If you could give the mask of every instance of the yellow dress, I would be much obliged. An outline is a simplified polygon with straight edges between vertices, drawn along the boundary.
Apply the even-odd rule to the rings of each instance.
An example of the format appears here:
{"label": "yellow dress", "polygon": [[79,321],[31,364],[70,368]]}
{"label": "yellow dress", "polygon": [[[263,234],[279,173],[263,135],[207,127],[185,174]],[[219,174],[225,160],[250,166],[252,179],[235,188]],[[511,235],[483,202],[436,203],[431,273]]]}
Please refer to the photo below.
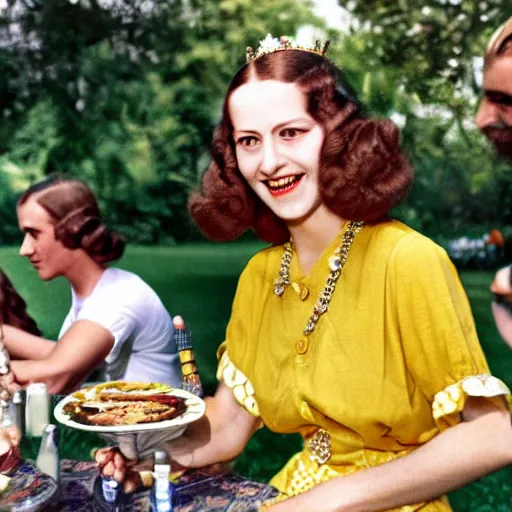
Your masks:
{"label": "yellow dress", "polygon": [[[510,392],[502,382],[491,376],[477,337],[469,304],[456,271],[442,248],[400,222],[387,221],[374,225],[367,225],[356,236],[326,314],[321,317],[313,333],[306,337],[302,333],[328,275],[328,260],[341,240],[341,233],[324,252],[308,276],[302,275],[296,256],[291,260],[290,275],[292,283],[280,298],[273,293],[273,283],[278,274],[283,253],[283,246],[265,249],[253,257],[240,277],[225,341],[219,349],[218,377],[232,389],[237,400],[275,433],[301,433],[305,442],[303,451],[295,455],[270,482],[288,496],[302,492],[325,480],[357,471],[401,457],[431,439],[443,429],[459,422],[466,396],[473,394],[486,396],[505,395],[510,401]],[[419,510],[431,512],[452,510],[445,497],[432,502],[416,504],[398,509],[403,512]],[[309,443],[324,432],[330,436],[329,458],[324,463]]]}

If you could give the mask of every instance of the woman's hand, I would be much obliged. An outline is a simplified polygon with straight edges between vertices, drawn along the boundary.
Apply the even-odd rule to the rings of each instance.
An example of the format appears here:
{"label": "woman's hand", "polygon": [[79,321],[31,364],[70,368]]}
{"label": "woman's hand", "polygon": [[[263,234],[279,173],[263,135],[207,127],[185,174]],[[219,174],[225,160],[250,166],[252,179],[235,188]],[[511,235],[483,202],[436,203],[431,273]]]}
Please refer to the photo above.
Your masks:
{"label": "woman's hand", "polygon": [[17,383],[13,371],[8,371],[10,372],[0,377],[0,398],[4,399],[2,395],[4,391],[6,392],[11,396],[17,391],[21,389],[21,385]]}
{"label": "woman's hand", "polygon": [[495,277],[490,289],[496,296],[495,300],[492,304],[492,310],[497,328],[505,342],[512,348],[512,317],[510,309],[512,302],[511,269],[511,265],[497,271]]}
{"label": "woman's hand", "polygon": [[182,317],[178,315],[178,316],[173,317],[173,324],[175,329],[185,329],[186,327],[185,323]]}
{"label": "woman's hand", "polygon": [[122,484],[125,492],[130,494],[142,485],[140,474],[132,468],[138,461],[131,461],[124,457],[118,448],[109,447],[97,450],[95,454],[95,459],[99,466],[101,473],[104,477],[113,478],[117,481]]}
{"label": "woman's hand", "polygon": [[5,474],[9,474],[16,466],[21,459],[21,456],[19,450],[19,446],[21,439],[21,434],[15,426],[2,428],[0,432],[0,473]]}
{"label": "woman's hand", "polygon": [[506,305],[500,304],[493,302],[492,306],[492,310],[496,325],[499,332],[501,336],[508,345],[512,348],[512,316],[509,310]]}
{"label": "woman's hand", "polygon": [[507,266],[497,271],[493,282],[491,285],[490,289],[492,293],[503,296],[512,300],[511,272],[511,266]]}

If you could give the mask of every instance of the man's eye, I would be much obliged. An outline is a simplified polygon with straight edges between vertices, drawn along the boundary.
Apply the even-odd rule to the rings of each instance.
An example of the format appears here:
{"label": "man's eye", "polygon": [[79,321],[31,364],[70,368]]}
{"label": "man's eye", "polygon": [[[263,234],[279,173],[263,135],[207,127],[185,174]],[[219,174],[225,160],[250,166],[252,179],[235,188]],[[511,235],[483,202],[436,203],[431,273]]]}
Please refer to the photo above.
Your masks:
{"label": "man's eye", "polygon": [[504,107],[512,107],[512,96],[505,94],[500,93],[496,93],[492,92],[494,93],[489,93],[487,94],[487,98],[493,103],[497,104]]}

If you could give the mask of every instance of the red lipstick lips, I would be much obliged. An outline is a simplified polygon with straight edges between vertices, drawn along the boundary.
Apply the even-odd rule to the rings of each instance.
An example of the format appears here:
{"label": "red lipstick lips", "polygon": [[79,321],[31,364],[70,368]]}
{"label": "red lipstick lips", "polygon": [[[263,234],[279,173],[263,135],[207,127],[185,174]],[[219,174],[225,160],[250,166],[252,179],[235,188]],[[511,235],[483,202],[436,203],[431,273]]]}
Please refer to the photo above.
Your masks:
{"label": "red lipstick lips", "polygon": [[270,193],[275,197],[281,196],[286,194],[294,190],[300,183],[304,175],[293,175],[284,177],[274,180],[266,180],[266,184],[268,188]]}

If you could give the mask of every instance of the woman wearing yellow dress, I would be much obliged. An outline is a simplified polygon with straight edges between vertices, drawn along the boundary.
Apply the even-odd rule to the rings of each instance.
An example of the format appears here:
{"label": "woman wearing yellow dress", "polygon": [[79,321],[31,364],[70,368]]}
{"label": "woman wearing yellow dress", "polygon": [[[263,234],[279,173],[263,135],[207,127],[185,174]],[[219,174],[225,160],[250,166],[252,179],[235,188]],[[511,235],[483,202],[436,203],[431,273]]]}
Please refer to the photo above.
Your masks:
{"label": "woman wearing yellow dress", "polygon": [[[303,511],[450,511],[445,493],[512,462],[512,436],[507,387],[491,375],[477,338],[470,308],[455,270],[443,249],[405,225],[388,217],[389,210],[406,195],[412,179],[412,169],[399,146],[397,129],[390,121],[367,118],[337,69],[324,55],[325,47],[298,48],[292,41],[266,38],[256,52],[248,49],[248,63],[237,72],[226,95],[223,116],[214,136],[211,165],[205,173],[201,193],[191,197],[190,212],[206,236],[217,241],[234,240],[248,228],[273,245],[252,257],[240,278],[224,343],[219,347],[218,391],[209,401],[205,419],[191,426],[184,437],[168,444],[170,456],[185,467],[199,467],[239,456],[254,431],[263,424],[274,432],[302,434],[304,446],[270,482],[287,498],[269,508],[272,512]],[[105,473],[133,485],[134,479],[120,454],[110,449],[96,455]]]}

